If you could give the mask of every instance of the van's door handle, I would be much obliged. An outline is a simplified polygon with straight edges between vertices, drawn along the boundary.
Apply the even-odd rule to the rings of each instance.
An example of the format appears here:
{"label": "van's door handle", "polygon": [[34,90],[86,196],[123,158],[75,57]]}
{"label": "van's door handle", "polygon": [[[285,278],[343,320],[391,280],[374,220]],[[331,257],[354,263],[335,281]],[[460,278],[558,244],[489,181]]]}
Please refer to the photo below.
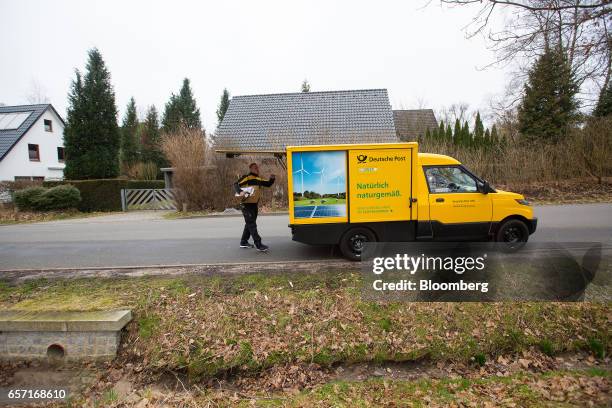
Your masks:
{"label": "van's door handle", "polygon": [[444,198],[436,198],[436,202],[444,202],[445,201]]}

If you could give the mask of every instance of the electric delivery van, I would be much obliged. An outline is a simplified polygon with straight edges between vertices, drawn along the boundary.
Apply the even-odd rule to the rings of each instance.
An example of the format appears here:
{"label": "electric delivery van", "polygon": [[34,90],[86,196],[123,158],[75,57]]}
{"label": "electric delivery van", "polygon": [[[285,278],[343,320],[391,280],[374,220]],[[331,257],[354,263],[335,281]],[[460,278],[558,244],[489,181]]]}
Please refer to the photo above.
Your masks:
{"label": "electric delivery van", "polygon": [[287,162],[290,224],[293,240],[311,245],[339,245],[342,254],[348,259],[360,260],[364,243],[425,240],[434,241],[476,241],[491,240],[517,244],[527,241],[530,234],[535,232],[537,221],[529,204],[522,195],[494,189],[484,180],[473,174],[458,161],[448,156],[418,152],[418,142],[402,143],[325,145],[287,147]]}

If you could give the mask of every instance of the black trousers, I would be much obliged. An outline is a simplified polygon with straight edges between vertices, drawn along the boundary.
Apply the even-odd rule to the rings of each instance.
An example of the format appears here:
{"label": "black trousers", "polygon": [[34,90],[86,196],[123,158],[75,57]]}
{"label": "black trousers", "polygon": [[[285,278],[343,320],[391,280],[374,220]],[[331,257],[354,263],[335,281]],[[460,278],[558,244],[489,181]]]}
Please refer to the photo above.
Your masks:
{"label": "black trousers", "polygon": [[254,203],[244,203],[240,205],[245,220],[245,224],[243,232],[241,239],[241,244],[247,243],[250,237],[254,237],[253,238],[255,245],[259,245],[261,242],[261,238],[258,233],[257,228],[256,222],[258,214],[258,204]]}

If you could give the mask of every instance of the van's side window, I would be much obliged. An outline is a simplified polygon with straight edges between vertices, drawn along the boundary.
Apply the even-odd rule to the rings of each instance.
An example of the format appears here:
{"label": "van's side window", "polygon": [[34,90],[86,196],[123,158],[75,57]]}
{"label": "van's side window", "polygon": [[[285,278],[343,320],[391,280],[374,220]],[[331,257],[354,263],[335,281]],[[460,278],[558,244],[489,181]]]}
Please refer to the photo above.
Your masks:
{"label": "van's side window", "polygon": [[429,188],[430,193],[468,193],[477,192],[477,184],[475,179],[460,167],[454,166],[442,166],[438,167],[425,167],[425,173]]}

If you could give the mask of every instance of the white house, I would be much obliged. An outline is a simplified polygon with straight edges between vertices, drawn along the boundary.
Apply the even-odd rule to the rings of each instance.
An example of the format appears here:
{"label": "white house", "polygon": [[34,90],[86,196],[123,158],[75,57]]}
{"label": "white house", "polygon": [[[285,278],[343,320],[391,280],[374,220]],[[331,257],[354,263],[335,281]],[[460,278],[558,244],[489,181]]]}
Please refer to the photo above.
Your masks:
{"label": "white house", "polygon": [[37,104],[39,105],[0,106],[0,181],[37,180],[54,180],[63,179],[64,161],[64,151],[63,136],[65,123],[51,104]]}

